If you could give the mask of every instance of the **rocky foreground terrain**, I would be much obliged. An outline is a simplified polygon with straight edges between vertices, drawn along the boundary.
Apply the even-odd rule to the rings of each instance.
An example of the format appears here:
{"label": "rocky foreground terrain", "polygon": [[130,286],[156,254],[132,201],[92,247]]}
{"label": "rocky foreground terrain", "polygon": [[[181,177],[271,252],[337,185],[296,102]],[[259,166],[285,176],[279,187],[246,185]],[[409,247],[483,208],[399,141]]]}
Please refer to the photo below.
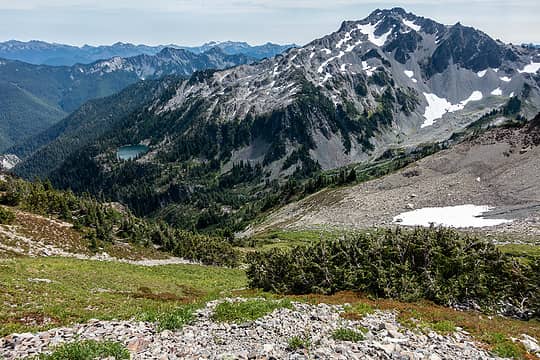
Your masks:
{"label": "rocky foreground terrain", "polygon": [[[471,340],[468,333],[458,328],[451,335],[442,335],[432,331],[414,332],[403,327],[397,322],[395,312],[377,311],[373,314],[367,315],[361,320],[349,320],[339,317],[345,306],[339,305],[293,303],[294,309],[279,309],[268,315],[255,321],[241,324],[215,322],[212,318],[214,308],[222,301],[245,301],[241,298],[212,301],[196,312],[196,321],[180,330],[158,332],[152,323],[122,321],[91,321],[86,324],[52,330],[35,334],[26,333],[10,335],[0,340],[0,357],[7,359],[17,359],[47,351],[61,343],[85,339],[118,341],[126,345],[134,359],[366,359],[497,359]],[[335,330],[344,328],[364,332],[364,340],[356,342],[334,340],[332,335]],[[289,349],[289,339],[295,336],[310,338],[308,349]],[[532,351],[540,351],[536,340],[526,337],[519,340]]]}

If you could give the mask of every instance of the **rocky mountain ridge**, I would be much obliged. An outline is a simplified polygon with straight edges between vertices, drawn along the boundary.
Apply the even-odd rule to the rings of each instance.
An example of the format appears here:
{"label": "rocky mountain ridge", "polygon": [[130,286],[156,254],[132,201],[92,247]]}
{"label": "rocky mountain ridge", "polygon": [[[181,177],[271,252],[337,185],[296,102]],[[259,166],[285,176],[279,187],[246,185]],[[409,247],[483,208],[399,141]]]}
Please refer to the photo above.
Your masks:
{"label": "rocky mountain ridge", "polygon": [[75,75],[77,72],[103,75],[118,72],[123,72],[134,73],[139,79],[143,80],[149,78],[157,78],[169,75],[175,75],[188,76],[197,71],[208,69],[221,69],[250,63],[256,60],[246,55],[240,54],[231,55],[224,53],[220,48],[211,48],[205,52],[196,54],[187,50],[171,48],[167,47],[154,55],[148,55],[144,54],[128,58],[116,57],[106,60],[101,60],[88,65],[76,65],[72,67],[72,71]]}
{"label": "rocky mountain ridge", "polygon": [[[535,115],[540,103],[537,72],[540,67],[540,58],[538,52],[497,42],[478,30],[461,25],[445,26],[397,8],[389,10],[377,10],[364,20],[343,23],[339,31],[275,58],[265,60],[250,66],[243,66],[190,79],[178,84],[175,96],[153,105],[154,113],[158,116],[170,114],[181,122],[187,111],[193,112],[192,102],[201,101],[205,104],[196,110],[199,122],[218,123],[250,122],[247,118],[261,118],[283,112],[285,117],[294,117],[294,109],[300,103],[318,98],[312,105],[319,108],[317,114],[301,113],[305,127],[303,136],[310,139],[310,144],[296,142],[293,136],[285,136],[282,132],[295,126],[286,119],[281,120],[281,128],[268,138],[280,138],[282,142],[291,142],[291,147],[282,156],[289,155],[298,145],[308,145],[312,159],[319,162],[324,170],[367,159],[379,149],[383,151],[393,144],[408,145],[427,141],[442,140],[488,111],[501,106],[512,96],[523,97],[526,104],[523,111],[529,116]],[[341,155],[334,159],[327,158],[328,152]],[[190,136],[186,133],[170,135],[183,137]]]}
{"label": "rocky mountain ridge", "polygon": [[228,55],[216,48],[200,54],[195,54],[186,50],[166,48],[155,55],[141,55],[126,58],[116,57],[86,65],[78,64],[70,67],[60,66],[35,65],[13,60],[0,59],[0,84],[4,95],[0,101],[0,115],[1,121],[0,150],[6,148],[44,130],[89,100],[111,95],[140,80],[160,77],[173,74],[186,77],[197,71],[212,68],[225,68],[254,61],[254,59],[244,55]]}
{"label": "rocky mountain ridge", "polygon": [[196,53],[201,53],[216,48],[221,50],[225,53],[231,55],[243,54],[260,60],[264,58],[271,58],[288,50],[288,49],[297,47],[297,44],[287,44],[281,45],[268,42],[261,45],[251,45],[246,42],[228,41],[221,42],[211,41],[200,46],[190,47],[179,47]]}

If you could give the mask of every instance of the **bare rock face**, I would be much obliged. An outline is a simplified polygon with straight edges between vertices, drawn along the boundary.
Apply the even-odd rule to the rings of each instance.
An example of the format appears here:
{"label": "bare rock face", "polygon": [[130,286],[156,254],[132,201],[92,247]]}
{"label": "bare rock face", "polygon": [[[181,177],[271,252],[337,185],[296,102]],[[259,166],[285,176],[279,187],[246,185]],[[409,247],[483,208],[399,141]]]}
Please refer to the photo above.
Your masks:
{"label": "bare rock face", "polygon": [[[338,167],[352,162],[364,160],[386,149],[398,141],[404,146],[427,141],[443,140],[456,130],[468,125],[485,113],[504,104],[513,96],[519,97],[536,109],[540,108],[540,94],[535,79],[535,64],[540,63],[539,51],[504,44],[473,28],[460,25],[446,26],[396,8],[389,10],[377,10],[364,20],[344,22],[338,31],[299,48],[289,50],[286,54],[254,64],[197,76],[179,83],[171,97],[155,103],[151,109],[160,116],[171,114],[182,123],[196,111],[199,125],[175,136],[187,137],[206,124],[234,124],[240,121],[252,129],[251,134],[273,144],[273,139],[290,143],[292,147],[307,146],[313,159],[319,162],[324,169]],[[330,143],[341,145],[331,148],[338,155],[329,160],[326,155]],[[272,126],[266,121],[252,121],[261,118],[271,118]],[[291,151],[284,151],[279,157],[289,155]]]}

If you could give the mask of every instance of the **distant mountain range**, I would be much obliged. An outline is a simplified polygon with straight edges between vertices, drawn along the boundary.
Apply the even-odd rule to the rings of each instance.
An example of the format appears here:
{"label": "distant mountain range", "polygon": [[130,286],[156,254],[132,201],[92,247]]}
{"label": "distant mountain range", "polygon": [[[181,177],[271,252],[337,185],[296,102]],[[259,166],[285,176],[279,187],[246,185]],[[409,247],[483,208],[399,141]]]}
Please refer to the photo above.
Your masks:
{"label": "distant mountain range", "polygon": [[224,53],[232,55],[239,54],[243,54],[257,59],[270,58],[282,53],[283,53],[292,48],[297,47],[295,44],[290,44],[280,45],[268,42],[267,44],[252,46],[245,42],[238,42],[228,41],[224,42],[210,42],[198,47],[179,47],[196,53],[205,52],[213,48],[220,48]]}
{"label": "distant mountain range", "polygon": [[281,45],[269,43],[257,46],[252,46],[244,42],[210,42],[198,47],[192,47],[173,45],[160,45],[156,46],[138,45],[118,42],[112,45],[94,46],[85,45],[81,47],[40,41],[32,41],[24,42],[11,40],[0,43],[0,58],[16,60],[38,65],[69,66],[77,64],[88,64],[100,60],[116,57],[131,57],[143,54],[148,55],[154,55],[166,48],[184,49],[198,54],[203,53],[213,48],[219,48],[227,55],[245,55],[257,59],[271,57],[281,53],[297,45]]}
{"label": "distant mountain range", "polygon": [[144,54],[126,58],[116,57],[86,65],[60,66],[36,65],[14,60],[0,59],[0,132],[0,151],[44,130],[72,112],[88,100],[111,95],[140,80],[172,75],[190,76],[195,71],[210,69],[221,69],[254,61],[255,59],[242,54],[230,55],[226,54],[219,48],[211,48],[205,52],[195,53],[181,49],[165,48],[155,55]]}
{"label": "distant mountain range", "polygon": [[522,47],[534,49],[540,49],[540,45],[538,44],[529,43],[527,44],[528,43],[525,43],[521,44]]}
{"label": "distant mountain range", "polygon": [[[220,209],[239,208],[251,195],[260,199],[261,188],[271,191],[273,183],[290,178],[304,178],[314,173],[379,158],[390,151],[407,151],[426,144],[444,141],[476,121],[495,122],[498,116],[533,118],[540,109],[540,52],[535,49],[503,43],[476,29],[459,24],[447,25],[396,8],[375,11],[363,20],[344,22],[336,32],[272,58],[219,71],[197,72],[188,79],[168,78],[128,89],[114,97],[89,103],[48,131],[11,150],[24,160],[13,169],[17,174],[30,178],[37,176],[51,178],[56,185],[101,194],[129,205],[141,215],[160,214],[174,222],[200,227],[211,226],[208,218],[198,218],[213,198],[211,218],[228,216]],[[120,146],[143,143],[149,150],[136,161],[119,162],[115,154]],[[233,221],[241,220],[241,215],[235,214]]]}

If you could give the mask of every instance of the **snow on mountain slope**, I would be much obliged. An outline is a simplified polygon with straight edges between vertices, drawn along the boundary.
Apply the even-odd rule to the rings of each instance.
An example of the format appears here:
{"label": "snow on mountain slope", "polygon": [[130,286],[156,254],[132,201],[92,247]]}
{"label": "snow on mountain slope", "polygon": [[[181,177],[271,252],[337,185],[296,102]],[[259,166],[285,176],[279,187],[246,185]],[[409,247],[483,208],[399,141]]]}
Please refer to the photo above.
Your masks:
{"label": "snow on mountain slope", "polygon": [[[210,159],[227,159],[220,171],[226,172],[237,162],[263,163],[271,178],[287,176],[304,167],[330,169],[375,158],[390,148],[415,146],[421,143],[445,140],[485,114],[506,105],[513,94],[520,99],[522,116],[531,117],[540,110],[540,78],[533,65],[540,62],[539,50],[502,43],[477,30],[460,24],[447,25],[396,8],[385,10],[376,10],[363,20],[345,21],[336,32],[269,59],[216,71],[197,72],[188,79],[176,81],[167,92],[139,111],[146,118],[151,117],[156,121],[128,123],[127,129],[134,143],[153,138],[151,146],[176,160],[179,147],[185,157],[203,160]],[[187,144],[208,144],[208,138],[214,146],[210,152]]]}
{"label": "snow on mountain slope", "polygon": [[[307,83],[313,85],[338,108],[353,112],[360,121],[370,122],[369,115],[381,107],[383,96],[392,97],[392,117],[384,125],[374,124],[377,130],[373,136],[362,141],[353,138],[350,152],[359,156],[345,156],[330,167],[366,158],[366,140],[375,148],[374,154],[384,150],[388,144],[399,142],[405,145],[448,137],[454,131],[473,121],[489,110],[502,106],[508,99],[510,94],[522,94],[525,85],[528,89],[529,116],[540,107],[540,98],[534,64],[530,59],[540,59],[537,51],[504,44],[475,29],[458,24],[451,26],[440,24],[396,8],[389,10],[377,10],[364,20],[344,22],[338,31],[299,48],[291,49],[287,53],[252,65],[233,68],[196,81],[190,80],[180,85],[173,97],[155,106],[156,113],[163,114],[184,108],[197,98],[206,98],[209,105],[200,116],[208,121],[218,113],[217,122],[225,123],[251,116],[259,116],[286,108],[302,97]],[[325,138],[343,140],[346,135],[326,132]],[[313,149],[315,160],[319,160],[317,146]],[[369,114],[366,120],[355,114]],[[319,132],[314,128],[311,133]]]}

